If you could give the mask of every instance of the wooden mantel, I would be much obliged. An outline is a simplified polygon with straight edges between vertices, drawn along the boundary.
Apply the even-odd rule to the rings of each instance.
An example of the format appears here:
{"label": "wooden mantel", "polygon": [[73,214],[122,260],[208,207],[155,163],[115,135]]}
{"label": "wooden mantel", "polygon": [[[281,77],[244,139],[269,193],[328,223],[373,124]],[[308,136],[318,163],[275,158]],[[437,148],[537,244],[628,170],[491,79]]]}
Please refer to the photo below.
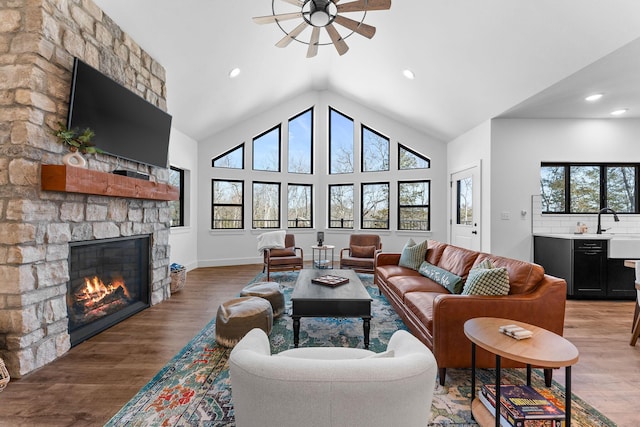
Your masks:
{"label": "wooden mantel", "polygon": [[41,186],[42,190],[98,195],[129,198],[168,201],[179,199],[179,189],[168,184],[160,183],[82,168],[63,165],[42,165],[41,176]]}

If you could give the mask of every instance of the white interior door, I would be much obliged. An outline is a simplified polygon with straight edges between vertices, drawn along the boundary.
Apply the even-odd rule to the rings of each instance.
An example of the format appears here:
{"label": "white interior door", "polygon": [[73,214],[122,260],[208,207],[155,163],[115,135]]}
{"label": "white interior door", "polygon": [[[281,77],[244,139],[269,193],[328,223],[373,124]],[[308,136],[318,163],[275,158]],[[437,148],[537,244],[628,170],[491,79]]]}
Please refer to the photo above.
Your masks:
{"label": "white interior door", "polygon": [[451,244],[473,250],[480,251],[481,245],[481,238],[480,234],[481,226],[481,216],[480,167],[479,165],[451,174],[451,199],[452,203],[451,220]]}

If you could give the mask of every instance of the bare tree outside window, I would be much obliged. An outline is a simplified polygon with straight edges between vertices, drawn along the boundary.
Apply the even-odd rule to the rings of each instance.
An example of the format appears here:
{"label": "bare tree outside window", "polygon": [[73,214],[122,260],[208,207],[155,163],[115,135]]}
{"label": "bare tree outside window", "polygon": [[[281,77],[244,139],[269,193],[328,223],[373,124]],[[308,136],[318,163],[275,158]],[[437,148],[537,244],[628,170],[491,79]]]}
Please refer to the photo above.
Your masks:
{"label": "bare tree outside window", "polygon": [[185,225],[184,211],[185,171],[179,168],[171,166],[169,172],[169,184],[179,189],[179,195],[180,193],[179,200],[169,201],[170,214],[171,220],[171,227],[177,227]]}
{"label": "bare tree outside window", "polygon": [[217,157],[212,160],[212,167],[219,168],[244,169],[244,142],[238,146],[228,151]]}
{"label": "bare tree outside window", "polygon": [[566,172],[566,166],[560,166],[550,165],[550,166],[541,166],[541,189],[542,211],[547,213],[556,212],[565,212],[565,202],[566,196],[565,192]]}
{"label": "bare tree outside window", "polygon": [[289,120],[288,125],[289,132],[288,143],[288,173],[294,173],[309,174],[313,173],[312,162],[313,134],[313,109],[310,109]]}
{"label": "bare tree outside window", "polygon": [[633,213],[635,210],[637,196],[635,182],[636,184],[636,170],[634,166],[612,166],[606,168],[607,184],[606,190],[607,206],[617,212]]}
{"label": "bare tree outside window", "polygon": [[244,229],[243,217],[244,207],[244,182],[233,180],[220,180],[214,179],[212,182],[212,229]]}
{"label": "bare tree outside window", "polygon": [[354,173],[354,125],[353,120],[330,107],[329,122],[329,145],[330,167],[330,174]]}
{"label": "bare tree outside window", "polygon": [[273,128],[254,138],[253,141],[253,170],[270,171],[280,171],[280,154],[281,126],[278,125]]}
{"label": "bare tree outside window", "polygon": [[389,171],[389,151],[390,143],[388,138],[363,125],[361,134],[362,136],[362,172],[385,171]]}
{"label": "bare tree outside window", "polygon": [[414,181],[410,182],[398,182],[398,189],[399,198],[398,207],[398,230],[413,230],[426,231],[430,229],[429,218],[430,181]]}
{"label": "bare tree outside window", "polygon": [[597,212],[601,209],[600,204],[600,186],[601,178],[599,166],[570,166],[570,195],[571,207],[570,211],[576,213],[593,213]]}
{"label": "bare tree outside window", "polygon": [[467,177],[457,181],[457,206],[456,223],[459,225],[472,225],[473,221],[473,177]]}
{"label": "bare tree outside window", "polygon": [[361,229],[389,229],[389,183],[362,183],[362,194]]}
{"label": "bare tree outside window", "polygon": [[430,159],[406,147],[401,144],[398,144],[398,169],[401,170],[424,169],[430,168]]}
{"label": "bare tree outside window", "polygon": [[312,201],[312,186],[304,184],[290,184],[288,187],[288,228],[311,228],[313,221],[312,214],[313,210]]}
{"label": "bare tree outside window", "polygon": [[280,183],[253,182],[253,205],[252,209],[253,217],[253,228],[280,228]]}
{"label": "bare tree outside window", "polygon": [[350,229],[354,228],[354,187],[350,183],[349,185],[329,185],[329,228],[343,228]]}

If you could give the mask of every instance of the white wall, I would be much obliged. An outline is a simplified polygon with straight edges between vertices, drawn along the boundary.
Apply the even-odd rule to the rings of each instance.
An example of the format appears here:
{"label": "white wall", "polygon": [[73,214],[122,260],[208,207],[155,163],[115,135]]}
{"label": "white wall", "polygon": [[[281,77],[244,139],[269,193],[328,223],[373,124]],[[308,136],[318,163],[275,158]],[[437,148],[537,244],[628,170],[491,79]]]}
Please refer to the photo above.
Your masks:
{"label": "white wall", "polygon": [[[282,203],[285,207],[286,196],[285,191],[287,183],[310,183],[314,185],[314,210],[316,230],[295,230],[297,245],[304,249],[306,259],[311,259],[311,247],[315,242],[315,231],[324,229],[326,243],[335,245],[337,259],[338,249],[347,245],[349,235],[352,231],[328,231],[326,225],[327,207],[327,184],[354,183],[355,205],[359,206],[359,187],[361,182],[389,181],[388,172],[327,176],[327,153],[328,113],[329,105],[354,119],[356,141],[360,141],[360,122],[391,138],[391,159],[392,171],[397,167],[397,142],[399,142],[431,158],[431,169],[418,172],[400,171],[393,172],[398,179],[431,179],[431,202],[433,207],[431,215],[432,233],[403,233],[381,230],[384,250],[400,250],[410,235],[417,239],[433,238],[439,240],[446,240],[446,201],[447,193],[446,160],[446,145],[440,141],[332,92],[308,92],[267,111],[249,118],[200,142],[198,160],[198,180],[200,191],[197,207],[199,221],[198,230],[198,250],[199,266],[237,265],[262,262],[256,251],[256,237],[263,231],[250,229],[251,213],[251,180],[278,181],[282,183]],[[253,137],[282,122],[283,147],[282,154],[282,170],[286,170],[286,150],[287,120],[310,107],[314,107],[315,130],[314,135],[314,175],[308,175],[251,171],[251,145]],[[233,179],[243,179],[245,183],[245,230],[215,231],[211,229],[211,182],[212,178]],[[211,159],[244,142],[245,144],[245,171],[211,168]],[[397,187],[392,184],[390,197],[391,217],[391,230],[397,228],[396,203]],[[354,155],[359,165],[359,147]]]}
{"label": "white wall", "polygon": [[196,268],[198,264],[198,257],[196,241],[197,237],[198,222],[197,211],[195,203],[199,199],[198,188],[198,143],[176,129],[172,127],[169,148],[169,161],[171,166],[177,167],[185,171],[184,211],[185,227],[172,227],[170,231],[169,243],[171,248],[170,262],[183,265],[189,270]]}
{"label": "white wall", "polygon": [[[531,197],[540,193],[540,162],[640,162],[640,119],[573,120],[503,119],[493,119],[491,126],[491,211],[491,253],[532,261],[532,246]],[[621,216],[621,222],[615,226],[627,229],[637,226],[638,216]],[[575,219],[571,215],[551,216],[546,221],[564,221],[575,226]],[[595,229],[596,215],[591,215],[591,221],[587,223],[591,230]],[[509,212],[511,220],[501,220],[502,212]],[[520,210],[527,210],[527,216],[522,220]],[[564,232],[574,231],[568,227]]]}
{"label": "white wall", "polygon": [[[481,251],[490,252],[491,244],[491,224],[490,220],[491,208],[491,158],[491,122],[487,121],[472,129],[447,144],[447,179],[450,180],[452,174],[479,165],[481,169],[481,225],[480,229]],[[447,191],[447,218],[452,218],[452,210],[451,191]],[[448,225],[447,236],[446,241],[450,241],[450,225]]]}

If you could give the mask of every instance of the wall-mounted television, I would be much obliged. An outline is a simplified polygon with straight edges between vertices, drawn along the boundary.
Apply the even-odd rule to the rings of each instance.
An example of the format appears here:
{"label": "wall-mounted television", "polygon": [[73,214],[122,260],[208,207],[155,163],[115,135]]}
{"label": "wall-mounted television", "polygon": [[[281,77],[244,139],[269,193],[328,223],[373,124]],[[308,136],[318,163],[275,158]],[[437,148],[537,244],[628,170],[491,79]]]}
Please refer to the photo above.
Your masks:
{"label": "wall-mounted television", "polygon": [[67,126],[70,129],[80,129],[90,128],[96,133],[93,141],[97,147],[107,153],[117,157],[163,168],[168,167],[168,151],[172,116],[162,110],[77,58],[74,62]]}

